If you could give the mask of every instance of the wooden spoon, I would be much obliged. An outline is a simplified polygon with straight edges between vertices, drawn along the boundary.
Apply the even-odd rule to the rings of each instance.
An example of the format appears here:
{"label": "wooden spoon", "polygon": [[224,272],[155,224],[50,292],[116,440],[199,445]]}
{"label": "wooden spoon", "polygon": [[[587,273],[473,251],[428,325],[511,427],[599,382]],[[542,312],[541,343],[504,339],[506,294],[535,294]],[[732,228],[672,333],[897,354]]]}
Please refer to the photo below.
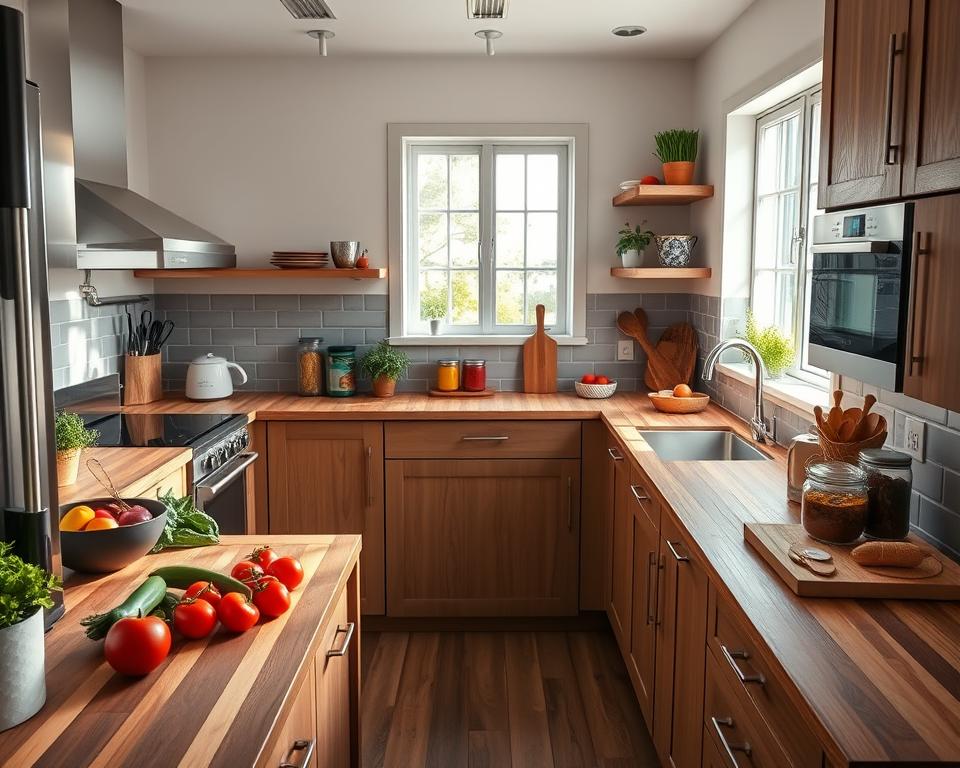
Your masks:
{"label": "wooden spoon", "polygon": [[833,393],[834,405],[831,409],[828,415],[828,423],[835,435],[839,438],[840,428],[843,418],[843,410],[841,406],[843,395],[842,390],[837,390]]}
{"label": "wooden spoon", "polygon": [[823,408],[818,405],[814,407],[814,413],[819,431],[829,440],[833,442],[838,442],[837,436],[833,431],[824,415]]}
{"label": "wooden spoon", "polygon": [[788,550],[788,555],[794,562],[805,567],[812,572],[819,576],[828,577],[835,575],[836,571],[835,565],[830,561],[819,561],[813,560],[804,556],[795,545],[791,545]]}
{"label": "wooden spoon", "polygon": [[867,394],[864,399],[864,402],[860,417],[856,424],[851,438],[855,441],[863,440],[870,436],[868,420],[870,410],[877,401],[876,397],[871,394]]}
{"label": "wooden spoon", "polygon": [[861,408],[853,408],[845,410],[838,437],[839,436],[841,442],[853,442],[856,431],[861,422],[862,412]]}
{"label": "wooden spoon", "polygon": [[[670,389],[684,381],[681,375],[672,362],[664,358],[650,341],[646,334],[645,312],[642,319],[633,313],[621,312],[617,319],[617,326],[620,331],[636,340],[647,355],[648,361],[647,370],[652,380],[645,382],[655,390]],[[651,362],[654,362],[651,370]]]}

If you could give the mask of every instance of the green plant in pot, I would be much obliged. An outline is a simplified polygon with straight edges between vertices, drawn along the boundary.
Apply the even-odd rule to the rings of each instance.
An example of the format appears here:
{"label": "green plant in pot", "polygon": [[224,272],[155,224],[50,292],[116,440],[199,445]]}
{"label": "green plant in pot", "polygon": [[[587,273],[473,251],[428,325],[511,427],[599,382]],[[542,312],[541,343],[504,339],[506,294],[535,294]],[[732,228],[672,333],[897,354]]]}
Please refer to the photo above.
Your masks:
{"label": "green plant in pot", "polygon": [[633,229],[627,221],[625,227],[618,232],[617,251],[622,260],[623,267],[628,268],[640,267],[644,252],[654,235],[652,231],[642,229],[647,221],[643,221]]}
{"label": "green plant in pot", "polygon": [[[743,338],[756,348],[767,370],[768,375],[773,378],[780,377],[793,364],[795,357],[795,347],[792,339],[775,325],[760,328],[754,314],[748,310]],[[744,355],[744,360],[749,360],[748,356]]]}
{"label": "green plant in pot", "polygon": [[420,298],[420,309],[421,319],[429,321],[431,334],[438,335],[442,327],[442,322],[445,318],[447,313],[447,295],[445,289],[437,287],[423,289]]}
{"label": "green plant in pot", "polygon": [[84,448],[94,445],[99,437],[99,433],[94,430],[87,429],[81,416],[75,413],[61,411],[56,414],[55,429],[58,487],[69,486],[76,482],[82,452]]}
{"label": "green plant in pot", "polygon": [[58,579],[38,566],[24,562],[21,558],[12,553],[13,544],[0,541],[0,658],[4,659],[0,667],[0,731],[16,726],[34,715],[42,706],[45,700],[44,639],[43,608],[53,608],[52,592],[62,589]]}
{"label": "green plant in pot", "polygon": [[698,151],[699,130],[671,129],[655,134],[655,141],[658,150],[653,154],[659,158],[662,164],[662,171],[665,184],[670,185],[687,185],[692,183]]}
{"label": "green plant in pot", "polygon": [[389,397],[394,394],[397,381],[405,374],[410,362],[408,356],[403,352],[393,347],[385,340],[381,340],[378,344],[365,355],[361,362],[361,371],[372,380],[374,395],[378,397]]}

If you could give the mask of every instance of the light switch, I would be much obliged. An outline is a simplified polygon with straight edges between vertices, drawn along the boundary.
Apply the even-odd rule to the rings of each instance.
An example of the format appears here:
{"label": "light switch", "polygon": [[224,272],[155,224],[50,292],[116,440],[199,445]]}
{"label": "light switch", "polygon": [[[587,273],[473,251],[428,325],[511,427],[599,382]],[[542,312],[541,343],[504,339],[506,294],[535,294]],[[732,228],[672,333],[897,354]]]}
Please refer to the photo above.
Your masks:
{"label": "light switch", "polygon": [[905,418],[904,430],[903,451],[922,463],[925,457],[925,431],[926,423],[921,420],[908,416]]}
{"label": "light switch", "polygon": [[634,360],[634,342],[631,340],[619,340],[617,346],[617,361],[630,361]]}

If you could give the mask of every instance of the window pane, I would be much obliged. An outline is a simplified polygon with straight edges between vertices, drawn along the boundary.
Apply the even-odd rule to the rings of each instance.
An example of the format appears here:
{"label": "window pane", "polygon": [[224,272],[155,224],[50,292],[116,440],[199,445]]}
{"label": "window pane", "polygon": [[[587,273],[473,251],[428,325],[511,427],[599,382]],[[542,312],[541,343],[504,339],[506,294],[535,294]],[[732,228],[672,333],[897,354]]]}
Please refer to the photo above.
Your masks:
{"label": "window pane", "polygon": [[501,325],[520,325],[524,323],[523,303],[524,287],[524,271],[497,271],[496,276],[496,324]]}
{"label": "window pane", "polygon": [[775,273],[771,271],[759,271],[755,273],[752,303],[752,310],[758,324],[762,327],[769,326],[775,322]]}
{"label": "window pane", "polygon": [[557,210],[558,200],[558,156],[553,154],[533,154],[527,156],[527,208],[533,210]]}
{"label": "window pane", "polygon": [[456,325],[475,325],[479,323],[479,272],[474,270],[458,270],[451,273],[451,287],[452,299],[451,313],[452,323]]}
{"label": "window pane", "polygon": [[796,272],[779,272],[777,276],[777,306],[776,323],[786,335],[793,337],[794,332],[795,306],[797,293],[796,278]]}
{"label": "window pane", "polygon": [[[818,102],[811,107],[811,124],[810,161],[811,177],[816,178],[819,172],[819,150],[820,134],[821,104]],[[812,198],[811,202],[815,202]]]}
{"label": "window pane", "polygon": [[800,116],[796,113],[781,123],[780,134],[780,154],[781,160],[780,189],[786,189],[798,186],[799,182],[801,166],[801,139],[799,131]]}
{"label": "window pane", "polygon": [[799,225],[799,192],[791,192],[780,195],[779,204],[779,229],[777,241],[777,248],[779,255],[779,264],[784,267],[796,264],[796,245],[793,239]]}
{"label": "window pane", "polygon": [[450,249],[451,267],[479,267],[479,213],[452,213],[450,217]]}
{"label": "window pane", "polygon": [[536,324],[536,316],[535,309],[537,304],[543,304],[545,308],[545,325],[551,325],[556,323],[556,310],[557,290],[556,279],[557,273],[553,271],[531,271],[527,273],[526,288],[527,301],[526,306],[526,324]]}
{"label": "window pane", "polygon": [[510,267],[524,267],[524,213],[496,213],[496,264],[497,268]]}
{"label": "window pane", "polygon": [[522,210],[524,206],[524,154],[498,154],[496,158],[496,210]]}
{"label": "window pane", "polygon": [[419,207],[423,209],[447,209],[447,155],[430,155],[418,154],[417,176]]}
{"label": "window pane", "polygon": [[447,213],[421,213],[419,219],[418,241],[419,245],[419,262],[421,267],[430,266],[447,267]]}
{"label": "window pane", "polygon": [[450,155],[450,208],[475,210],[479,209],[479,156],[475,154],[468,155]]}
{"label": "window pane", "polygon": [[528,213],[527,218],[527,267],[557,267],[557,237],[558,215],[554,213]]}
{"label": "window pane", "polygon": [[776,262],[776,243],[778,200],[776,194],[760,199],[757,210],[755,226],[756,228],[754,265],[757,269],[774,267]]}
{"label": "window pane", "polygon": [[757,193],[763,195],[777,190],[777,159],[778,137],[779,128],[778,123],[761,128],[761,137],[758,146],[757,169]]}
{"label": "window pane", "polygon": [[435,307],[443,309],[444,315],[441,319],[446,319],[446,309],[448,305],[448,272],[432,270],[419,272],[419,293],[420,315],[421,320],[435,319],[430,314],[429,310]]}

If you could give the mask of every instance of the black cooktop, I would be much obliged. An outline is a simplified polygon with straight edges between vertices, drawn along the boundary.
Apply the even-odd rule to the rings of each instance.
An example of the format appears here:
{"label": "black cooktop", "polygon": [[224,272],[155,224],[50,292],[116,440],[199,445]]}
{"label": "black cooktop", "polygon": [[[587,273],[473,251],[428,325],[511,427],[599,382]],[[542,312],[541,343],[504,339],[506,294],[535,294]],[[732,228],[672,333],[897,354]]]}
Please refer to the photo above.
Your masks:
{"label": "black cooktop", "polygon": [[100,434],[97,445],[103,447],[195,447],[209,439],[218,438],[226,433],[247,423],[246,415],[239,414],[149,414],[114,413],[110,414],[81,414],[88,428],[96,429]]}

